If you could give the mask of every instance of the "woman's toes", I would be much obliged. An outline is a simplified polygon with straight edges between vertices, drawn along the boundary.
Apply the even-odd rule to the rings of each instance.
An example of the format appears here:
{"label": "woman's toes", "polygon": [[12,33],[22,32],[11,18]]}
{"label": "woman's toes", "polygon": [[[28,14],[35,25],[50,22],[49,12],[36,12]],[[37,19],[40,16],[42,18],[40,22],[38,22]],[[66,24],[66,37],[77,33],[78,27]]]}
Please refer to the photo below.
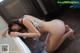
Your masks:
{"label": "woman's toes", "polygon": [[75,39],[75,36],[73,35],[75,35],[73,30],[71,28],[71,30],[69,34],[68,38],[71,40]]}

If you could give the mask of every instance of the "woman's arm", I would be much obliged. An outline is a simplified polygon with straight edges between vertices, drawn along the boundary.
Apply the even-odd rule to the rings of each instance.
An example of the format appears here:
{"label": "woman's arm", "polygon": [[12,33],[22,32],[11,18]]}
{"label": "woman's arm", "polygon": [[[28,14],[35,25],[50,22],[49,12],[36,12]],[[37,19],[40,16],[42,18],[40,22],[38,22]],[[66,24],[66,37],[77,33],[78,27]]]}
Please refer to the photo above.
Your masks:
{"label": "woman's arm", "polygon": [[29,16],[26,17],[30,17],[29,18],[24,17],[26,18],[23,18],[23,24],[29,29],[31,33],[20,33],[24,35],[22,36],[32,37],[36,37],[40,36],[40,32],[35,28],[37,27],[33,27],[35,26],[28,20],[30,19],[28,18],[32,19],[35,17]]}
{"label": "woman's arm", "polygon": [[24,37],[38,37],[37,33],[27,33],[26,31],[26,33],[14,32],[10,32],[10,35],[13,37],[19,36]]}
{"label": "woman's arm", "polygon": [[39,37],[41,35],[39,31],[35,28],[37,27],[33,27],[35,26],[29,21],[29,18],[31,19],[35,17],[33,17],[28,15],[27,17],[30,17],[28,18],[27,19],[25,15],[25,18],[23,18],[23,23],[25,27],[29,29],[30,33],[25,32],[27,33],[25,33],[13,32],[10,33],[10,35],[15,36],[13,37],[17,36],[30,37]]}
{"label": "woman's arm", "polygon": [[27,37],[38,37],[40,36],[36,33],[18,33],[17,32],[18,36]]}

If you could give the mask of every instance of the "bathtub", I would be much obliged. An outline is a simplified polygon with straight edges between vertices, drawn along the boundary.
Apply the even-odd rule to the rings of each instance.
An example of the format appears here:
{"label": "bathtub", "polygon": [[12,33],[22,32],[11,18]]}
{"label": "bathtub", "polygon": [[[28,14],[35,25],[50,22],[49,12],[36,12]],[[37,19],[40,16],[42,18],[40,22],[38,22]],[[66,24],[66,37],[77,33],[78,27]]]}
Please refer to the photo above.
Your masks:
{"label": "bathtub", "polygon": [[[3,18],[0,16],[0,45],[9,45],[9,52],[8,53],[31,53],[30,49],[28,47],[19,37],[16,37],[14,38],[14,37],[10,37],[10,35],[8,34],[8,25]],[[1,49],[1,48],[0,49]],[[1,51],[1,50],[0,50]],[[6,52],[5,52],[6,53]]]}
{"label": "bathtub", "polygon": [[31,52],[28,47],[19,37],[17,37],[13,38],[13,39],[22,52],[23,53],[31,53]]}

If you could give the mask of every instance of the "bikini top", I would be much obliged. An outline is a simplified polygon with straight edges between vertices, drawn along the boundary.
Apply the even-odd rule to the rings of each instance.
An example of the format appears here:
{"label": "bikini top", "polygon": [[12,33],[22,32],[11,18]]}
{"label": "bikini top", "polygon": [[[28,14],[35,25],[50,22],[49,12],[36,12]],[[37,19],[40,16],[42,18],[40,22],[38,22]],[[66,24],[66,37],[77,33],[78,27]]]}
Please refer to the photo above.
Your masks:
{"label": "bikini top", "polygon": [[[34,42],[34,44],[31,44],[38,48],[39,50],[44,49],[45,46],[45,42],[42,42],[42,40],[39,37],[33,38],[33,42]],[[41,20],[37,18],[34,17],[34,18],[29,20],[39,31],[41,26]],[[24,15],[23,18],[29,18],[28,15]],[[21,19],[21,22],[23,22],[23,19]],[[30,47],[30,49],[33,49]],[[46,38],[46,36],[45,37],[44,39]],[[43,34],[44,35],[44,34]],[[45,34],[46,35],[46,34]],[[44,40],[45,41],[45,40]],[[40,46],[39,45],[40,45]]]}
{"label": "bikini top", "polygon": [[[37,18],[33,17],[35,18],[29,20],[29,19],[28,20],[39,30],[40,30],[41,24],[41,20]],[[23,23],[23,19],[24,18],[30,18],[28,16],[30,15],[25,15],[23,16],[24,17],[18,20],[22,21],[20,22]]]}

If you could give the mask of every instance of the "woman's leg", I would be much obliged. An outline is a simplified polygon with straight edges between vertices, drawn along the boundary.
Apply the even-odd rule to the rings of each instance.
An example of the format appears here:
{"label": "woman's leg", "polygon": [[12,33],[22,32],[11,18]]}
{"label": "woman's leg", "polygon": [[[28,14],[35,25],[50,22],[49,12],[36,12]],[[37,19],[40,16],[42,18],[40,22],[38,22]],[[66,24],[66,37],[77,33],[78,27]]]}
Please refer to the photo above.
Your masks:
{"label": "woman's leg", "polygon": [[70,27],[69,30],[63,35],[55,35],[55,37],[52,33],[49,37],[48,40],[47,44],[48,42],[46,49],[48,52],[51,52],[56,50],[66,38],[73,34],[73,31]]}

